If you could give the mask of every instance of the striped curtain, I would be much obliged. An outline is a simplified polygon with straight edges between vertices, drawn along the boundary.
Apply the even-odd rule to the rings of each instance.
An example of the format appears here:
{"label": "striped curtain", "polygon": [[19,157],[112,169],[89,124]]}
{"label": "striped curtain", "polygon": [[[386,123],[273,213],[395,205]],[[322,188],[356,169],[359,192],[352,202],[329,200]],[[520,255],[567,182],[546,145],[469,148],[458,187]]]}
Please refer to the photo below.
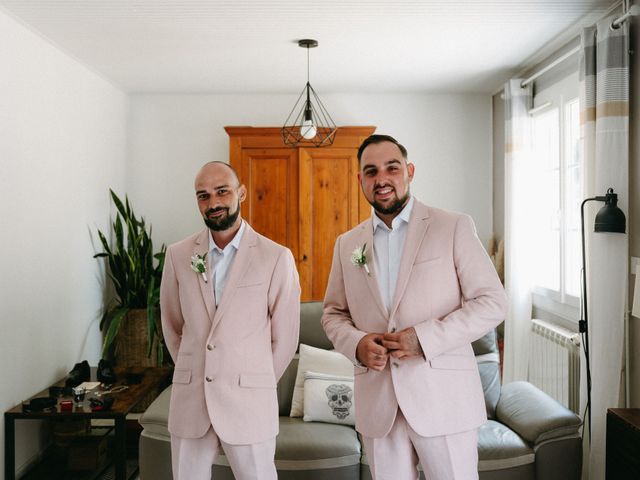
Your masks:
{"label": "striped curtain", "polygon": [[[584,151],[584,186],[585,198],[604,194],[611,186],[619,196],[618,206],[628,215],[629,183],[628,179],[629,161],[629,39],[627,21],[618,29],[609,28],[614,17],[609,17],[584,30],[581,37],[580,78],[581,133]],[[589,456],[584,458],[590,480],[603,480],[605,476],[605,455],[606,409],[620,405],[622,358],[624,350],[624,325],[628,272],[628,235],[593,233],[595,213],[604,205],[599,202],[588,202],[589,209],[585,210],[585,228],[587,244],[587,272],[589,324],[589,336],[592,384],[591,442]],[[586,393],[581,395],[583,409],[586,403]]]}
{"label": "striped curtain", "polygon": [[528,111],[532,104],[532,86],[521,87],[522,79],[511,79],[505,86],[505,118],[506,122],[505,139],[505,286],[509,300],[509,310],[505,323],[505,345],[503,374],[505,383],[518,380],[527,380],[528,355],[531,313],[532,253],[535,248],[534,242],[536,237],[530,218],[531,208],[530,203],[536,196],[532,173],[534,170],[532,150],[532,123]]}

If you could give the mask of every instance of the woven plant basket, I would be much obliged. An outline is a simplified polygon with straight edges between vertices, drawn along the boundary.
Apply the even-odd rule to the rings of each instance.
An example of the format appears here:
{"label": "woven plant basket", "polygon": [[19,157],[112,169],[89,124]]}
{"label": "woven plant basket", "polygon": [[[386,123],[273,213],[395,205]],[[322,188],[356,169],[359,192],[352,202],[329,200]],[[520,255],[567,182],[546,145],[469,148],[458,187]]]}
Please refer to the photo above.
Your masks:
{"label": "woven plant basket", "polygon": [[123,367],[158,367],[157,356],[158,341],[156,336],[150,356],[147,356],[148,345],[147,342],[147,314],[146,309],[131,309],[123,319],[118,332],[116,340],[117,344],[115,353],[116,365]]}

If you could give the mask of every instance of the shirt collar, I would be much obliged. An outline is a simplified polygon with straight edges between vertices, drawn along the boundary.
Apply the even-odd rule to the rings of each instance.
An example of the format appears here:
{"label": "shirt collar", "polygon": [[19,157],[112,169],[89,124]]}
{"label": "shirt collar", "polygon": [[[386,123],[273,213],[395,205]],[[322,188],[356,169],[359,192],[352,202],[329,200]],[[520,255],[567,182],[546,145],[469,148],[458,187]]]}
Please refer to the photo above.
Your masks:
{"label": "shirt collar", "polygon": [[[408,224],[412,210],[414,202],[414,198],[415,197],[411,196],[408,202],[399,214],[393,219],[392,224],[392,229],[395,229],[399,227],[400,222],[404,222]],[[378,217],[374,209],[372,213],[373,223],[373,228],[374,234],[378,227],[383,228],[388,231],[390,230],[386,225],[383,220]]]}
{"label": "shirt collar", "polygon": [[245,223],[242,219],[241,224],[239,229],[236,234],[231,241],[224,249],[220,249],[216,244],[213,238],[211,231],[209,231],[209,252],[216,250],[219,252],[224,253],[228,252],[232,248],[239,249],[240,243],[245,230]]}

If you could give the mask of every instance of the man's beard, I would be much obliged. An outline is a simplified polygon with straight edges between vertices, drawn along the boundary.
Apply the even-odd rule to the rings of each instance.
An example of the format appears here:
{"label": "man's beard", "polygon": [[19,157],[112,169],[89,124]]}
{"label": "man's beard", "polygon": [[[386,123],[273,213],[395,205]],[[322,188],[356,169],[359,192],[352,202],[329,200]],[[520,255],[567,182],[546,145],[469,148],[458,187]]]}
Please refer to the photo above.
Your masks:
{"label": "man's beard", "polygon": [[384,207],[379,203],[375,201],[369,202],[375,210],[377,212],[381,214],[386,215],[394,214],[402,210],[402,209],[407,202],[410,196],[410,191],[408,190],[406,194],[401,198],[396,198],[396,200],[388,206]]}
{"label": "man's beard", "polygon": [[[237,203],[236,210],[232,213],[229,212],[229,208],[225,208],[223,207],[215,209],[210,209],[205,212],[204,222],[208,228],[214,231],[223,231],[229,229],[236,221],[239,215],[240,211],[240,202]],[[213,219],[209,218],[209,215],[219,211],[226,211],[226,215],[219,216]]]}

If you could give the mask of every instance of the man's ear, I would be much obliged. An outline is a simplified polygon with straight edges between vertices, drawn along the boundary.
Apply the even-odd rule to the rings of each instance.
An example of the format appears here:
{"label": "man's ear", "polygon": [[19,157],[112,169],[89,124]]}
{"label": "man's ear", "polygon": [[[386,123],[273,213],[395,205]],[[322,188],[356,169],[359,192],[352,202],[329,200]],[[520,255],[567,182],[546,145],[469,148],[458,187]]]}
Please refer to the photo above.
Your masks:
{"label": "man's ear", "polygon": [[244,201],[246,198],[247,190],[244,184],[241,184],[239,188],[239,198],[240,202],[244,202]]}
{"label": "man's ear", "polygon": [[409,179],[410,180],[412,180],[414,176],[415,169],[415,165],[412,163],[407,163],[407,171]]}

